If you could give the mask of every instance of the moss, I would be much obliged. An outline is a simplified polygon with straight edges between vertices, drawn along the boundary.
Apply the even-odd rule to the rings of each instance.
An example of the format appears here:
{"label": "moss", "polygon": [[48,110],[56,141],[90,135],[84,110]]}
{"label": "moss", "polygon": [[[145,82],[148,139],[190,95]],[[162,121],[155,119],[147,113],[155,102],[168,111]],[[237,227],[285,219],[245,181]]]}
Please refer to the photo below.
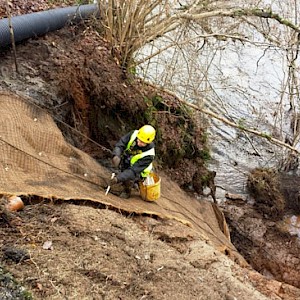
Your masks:
{"label": "moss", "polygon": [[128,68],[128,73],[132,75],[136,75],[137,73],[136,67],[134,66],[132,66]]}
{"label": "moss", "polygon": [[211,158],[210,151],[207,149],[203,150],[200,152],[200,158],[204,160],[204,162],[206,162],[210,160]]}
{"label": "moss", "polygon": [[208,132],[204,132],[201,137],[201,141],[204,145],[205,144],[208,142],[209,133]]}
{"label": "moss", "polygon": [[245,118],[242,118],[238,120],[237,124],[239,128],[239,129],[244,130],[245,128]]}
{"label": "moss", "polygon": [[207,173],[206,175],[202,175],[201,178],[201,180],[204,186],[207,186],[210,179],[210,177]]}
{"label": "moss", "polygon": [[269,140],[272,138],[270,134],[264,133],[263,132],[261,136]]}
{"label": "moss", "polygon": [[23,291],[23,296],[25,300],[33,300],[33,298],[31,293],[27,291]]}
{"label": "moss", "polygon": [[241,9],[238,9],[234,11],[233,16],[237,16],[238,17],[245,15],[245,11]]}
{"label": "moss", "polygon": [[258,211],[263,213],[269,216],[269,218],[276,220],[279,218],[281,218],[285,208],[285,200],[283,195],[280,190],[280,186],[277,172],[271,169],[257,168],[252,170],[248,177],[247,186],[248,190],[250,194],[255,200],[254,206]]}
{"label": "moss", "polygon": [[163,104],[163,98],[161,96],[157,95],[155,95],[152,99],[153,106],[157,108],[162,104]]}
{"label": "moss", "polygon": [[0,299],[6,299],[25,300],[32,300],[33,298],[30,292],[26,291],[13,277],[13,276],[0,266],[0,288],[1,286],[0,293]]}

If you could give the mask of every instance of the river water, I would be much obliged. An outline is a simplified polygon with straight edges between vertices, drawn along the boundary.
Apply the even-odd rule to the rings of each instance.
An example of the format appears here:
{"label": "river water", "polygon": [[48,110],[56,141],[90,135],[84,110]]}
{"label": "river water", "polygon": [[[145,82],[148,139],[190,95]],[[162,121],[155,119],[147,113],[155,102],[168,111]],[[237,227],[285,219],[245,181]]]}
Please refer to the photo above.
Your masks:
{"label": "river water", "polygon": [[[245,43],[234,40],[218,41],[198,41],[176,48],[170,48],[140,65],[138,71],[141,77],[176,93],[179,97],[205,108],[243,127],[251,128],[269,135],[282,141],[293,138],[292,134],[291,121],[293,117],[290,101],[294,101],[295,111],[299,110],[297,89],[293,88],[294,95],[290,97],[288,87],[288,63],[295,53],[294,49],[287,51],[290,46],[290,32],[273,24],[281,47],[272,45],[256,33],[246,30],[247,35],[256,43]],[[218,202],[224,202],[229,194],[240,197],[250,203],[254,201],[247,192],[247,180],[249,172],[257,167],[274,167],[279,168],[280,164],[287,156],[288,150],[270,143],[267,139],[259,137],[229,126],[211,117],[209,123],[209,140],[212,157],[209,168],[217,173],[215,180],[217,186],[216,195]],[[144,47],[138,55],[139,60],[166,46],[170,41],[175,42],[183,38],[184,34],[180,33],[173,33],[166,40],[162,39]],[[300,216],[286,215],[279,225],[285,231],[300,238]],[[279,1],[269,1],[269,5],[274,10],[284,10],[288,11],[287,6]],[[294,61],[296,83],[300,72],[299,58]],[[292,12],[298,8],[292,6],[291,14],[284,14],[292,19],[298,13]],[[299,151],[299,143],[294,147]],[[189,32],[188,36],[194,38]]]}
{"label": "river water", "polygon": [[[217,67],[211,69],[212,76],[216,79],[214,89],[219,91],[220,98],[210,97],[211,101],[207,106],[212,110],[213,109],[235,123],[267,134],[283,140],[290,133],[288,118],[289,103],[283,98],[280,107],[281,117],[273,113],[278,110],[281,94],[281,88],[284,77],[282,66],[284,59],[278,49],[274,49],[263,54],[264,50],[250,45],[243,46],[237,45],[230,45],[219,54]],[[210,167],[216,169],[217,173],[216,182],[219,187],[219,197],[223,199],[224,192],[241,194],[247,197],[246,182],[249,171],[256,167],[270,167],[277,166],[284,154],[285,150],[270,144],[267,140],[228,126],[212,119],[210,128],[213,159]],[[220,111],[220,99],[222,97],[222,106]],[[225,79],[220,82],[220,77]]]}
{"label": "river water", "polygon": [[[265,46],[249,45],[229,41],[224,44],[219,43],[213,52],[211,47],[203,47],[197,60],[193,49],[188,49],[193,59],[186,63],[188,51],[178,53],[171,49],[151,60],[148,66],[143,65],[139,72],[147,70],[147,74],[142,74],[146,79],[171,90],[189,101],[203,106],[207,109],[240,125],[266,133],[279,139],[283,139],[290,134],[288,111],[290,107],[287,97],[282,97],[282,88],[285,78],[285,55],[280,49],[274,47],[267,50]],[[246,188],[247,177],[250,170],[256,167],[270,167],[278,165],[286,151],[270,143],[265,139],[248,134],[212,118],[210,118],[209,137],[212,159],[209,168],[216,171],[217,199],[225,200],[225,193],[239,194],[249,199]],[[153,50],[150,46],[144,50],[149,55]]]}

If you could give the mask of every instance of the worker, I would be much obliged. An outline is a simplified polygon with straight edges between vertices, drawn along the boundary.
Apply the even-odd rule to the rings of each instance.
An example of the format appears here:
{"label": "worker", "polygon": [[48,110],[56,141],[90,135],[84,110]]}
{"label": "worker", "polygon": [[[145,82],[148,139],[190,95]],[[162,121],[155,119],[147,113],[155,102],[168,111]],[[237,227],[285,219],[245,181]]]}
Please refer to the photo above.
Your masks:
{"label": "worker", "polygon": [[112,163],[114,167],[120,169],[120,173],[110,180],[110,186],[114,185],[121,182],[123,186],[123,191],[119,196],[126,199],[130,197],[131,191],[134,184],[144,180],[149,174],[153,168],[152,163],[155,156],[155,146],[153,142],[155,138],[156,132],[154,128],[150,125],[144,125],[138,130],[132,130],[122,137],[116,144],[113,151]]}

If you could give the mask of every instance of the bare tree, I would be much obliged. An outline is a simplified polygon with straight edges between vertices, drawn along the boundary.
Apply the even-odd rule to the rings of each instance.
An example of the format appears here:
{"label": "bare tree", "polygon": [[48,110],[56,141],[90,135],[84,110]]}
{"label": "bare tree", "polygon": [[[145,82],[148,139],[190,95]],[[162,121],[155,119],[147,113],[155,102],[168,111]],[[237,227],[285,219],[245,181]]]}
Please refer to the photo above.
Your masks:
{"label": "bare tree", "polygon": [[[101,21],[104,26],[107,39],[111,42],[114,52],[124,68],[137,68],[140,75],[164,88],[172,91],[186,101],[194,104],[209,116],[228,125],[261,137],[285,147],[291,152],[298,152],[297,145],[300,139],[299,128],[298,52],[299,48],[298,6],[296,0],[285,2],[275,0],[264,6],[264,1],[192,1],[158,0],[154,1],[138,0],[109,0],[99,2],[102,15]],[[259,96],[260,88],[249,76],[249,86],[244,86],[247,74],[245,56],[251,54],[254,48],[257,53],[253,76],[271,78],[261,83],[269,92]],[[290,105],[290,120],[293,121],[291,138],[287,140],[286,116],[289,111],[286,110],[286,100]],[[266,106],[273,111],[273,121],[265,116],[264,110]],[[236,72],[231,65],[231,57],[241,62]],[[242,108],[245,103],[253,113],[243,115]],[[272,63],[272,56],[275,52],[282,62]],[[232,83],[232,72],[240,73]],[[234,97],[236,102],[241,101],[241,105],[237,105],[229,99]],[[262,97],[263,105],[258,107]],[[281,63],[281,71],[276,67]]]}
{"label": "bare tree", "polygon": [[[237,26],[227,26],[222,30],[215,28],[216,19],[231,18],[236,23],[244,22],[253,26],[253,22],[247,20],[247,18],[255,17],[259,19],[274,19],[279,23],[291,28],[295,31],[299,33],[299,28],[291,22],[269,9],[260,8],[249,4],[249,7],[236,7],[235,1],[188,1],[184,6],[181,1],[171,0],[157,0],[153,1],[141,0],[102,0],[98,1],[100,9],[102,23],[104,26],[106,36],[112,44],[115,50],[119,52],[123,64],[127,65],[133,63],[132,58],[134,53],[146,44],[180,27],[185,27],[189,23],[195,23],[201,26],[203,32],[212,36],[223,38],[231,37],[238,39],[244,39],[243,34],[237,33],[231,36],[229,32]],[[267,33],[263,32],[264,36]]]}

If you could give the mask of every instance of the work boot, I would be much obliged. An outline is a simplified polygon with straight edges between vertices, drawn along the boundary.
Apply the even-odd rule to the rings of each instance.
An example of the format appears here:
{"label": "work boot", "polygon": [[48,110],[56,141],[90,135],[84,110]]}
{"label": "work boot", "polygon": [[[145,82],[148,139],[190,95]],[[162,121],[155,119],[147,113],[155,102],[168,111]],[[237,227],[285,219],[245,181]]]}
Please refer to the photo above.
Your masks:
{"label": "work boot", "polygon": [[123,191],[120,195],[119,197],[125,199],[129,199],[130,197],[130,193],[129,192]]}
{"label": "work boot", "polygon": [[133,189],[138,191],[139,189],[139,185],[136,181],[133,185],[132,189],[133,187]]}
{"label": "work boot", "polygon": [[119,197],[121,198],[126,199],[130,198],[131,194],[131,190],[133,185],[133,181],[128,180],[128,181],[123,182],[123,186],[124,190],[121,193]]}

